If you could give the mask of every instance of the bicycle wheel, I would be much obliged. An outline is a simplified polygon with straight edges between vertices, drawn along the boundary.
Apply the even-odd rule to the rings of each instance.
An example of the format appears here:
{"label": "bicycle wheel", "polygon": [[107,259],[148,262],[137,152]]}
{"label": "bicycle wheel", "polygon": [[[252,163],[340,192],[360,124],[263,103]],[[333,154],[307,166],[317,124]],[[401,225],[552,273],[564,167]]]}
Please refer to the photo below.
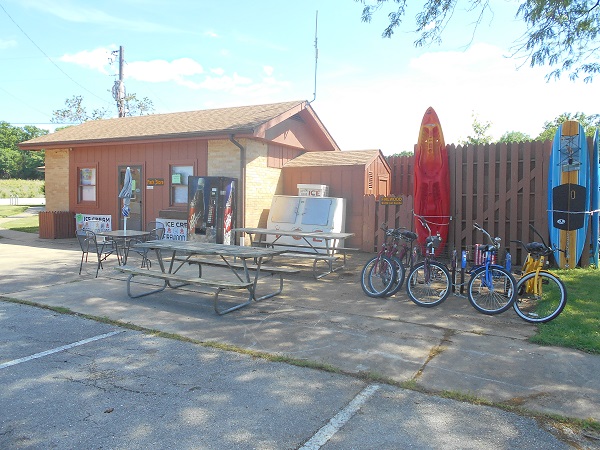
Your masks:
{"label": "bicycle wheel", "polygon": [[363,268],[361,276],[361,286],[366,295],[370,297],[383,297],[391,288],[395,278],[394,269],[394,265],[390,259],[384,256],[376,256],[367,262]]}
{"label": "bicycle wheel", "polygon": [[492,266],[487,268],[483,267],[476,269],[472,274],[467,286],[467,292],[469,301],[474,308],[483,314],[492,315],[498,314],[503,312],[510,308],[514,302],[516,297],[516,282],[512,274],[502,267]]}
{"label": "bicycle wheel", "polygon": [[385,297],[390,296],[396,294],[401,288],[404,282],[405,278],[406,271],[404,266],[401,260],[395,256],[391,258],[391,260],[394,266],[395,274],[396,274],[394,282],[390,288],[388,292],[386,292]]}
{"label": "bicycle wheel", "polygon": [[450,293],[451,282],[448,270],[444,265],[435,261],[424,261],[415,265],[408,275],[406,283],[407,294],[413,302],[420,306],[427,307],[437,306],[447,299]]}
{"label": "bicycle wheel", "polygon": [[545,323],[550,321],[557,317],[565,307],[567,300],[566,288],[563,282],[557,277],[551,273],[540,270],[539,274],[531,272],[522,277],[517,284],[517,297],[513,305],[515,312],[524,320],[531,323]]}

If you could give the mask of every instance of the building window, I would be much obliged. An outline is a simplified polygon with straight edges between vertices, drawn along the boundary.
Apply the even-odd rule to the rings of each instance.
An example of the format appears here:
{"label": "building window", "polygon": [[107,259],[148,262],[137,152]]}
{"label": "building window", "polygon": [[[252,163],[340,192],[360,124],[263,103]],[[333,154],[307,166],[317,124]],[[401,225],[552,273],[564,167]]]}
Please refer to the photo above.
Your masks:
{"label": "building window", "polygon": [[78,178],[79,182],[78,195],[78,202],[96,202],[96,168],[80,168]]}
{"label": "building window", "polygon": [[173,165],[170,170],[171,178],[170,182],[171,190],[171,205],[184,204],[188,204],[188,177],[193,175],[193,166],[183,166]]}

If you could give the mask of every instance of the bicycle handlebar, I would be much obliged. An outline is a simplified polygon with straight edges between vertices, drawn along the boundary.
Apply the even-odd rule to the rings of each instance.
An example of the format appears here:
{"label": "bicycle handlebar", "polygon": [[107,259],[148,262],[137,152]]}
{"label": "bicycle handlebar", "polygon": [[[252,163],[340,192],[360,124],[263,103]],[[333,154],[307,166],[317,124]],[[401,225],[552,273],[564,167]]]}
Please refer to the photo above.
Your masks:
{"label": "bicycle handlebar", "polygon": [[498,250],[500,246],[501,238],[499,237],[492,238],[490,234],[480,225],[474,222],[473,227],[476,229],[484,233],[495,248]]}

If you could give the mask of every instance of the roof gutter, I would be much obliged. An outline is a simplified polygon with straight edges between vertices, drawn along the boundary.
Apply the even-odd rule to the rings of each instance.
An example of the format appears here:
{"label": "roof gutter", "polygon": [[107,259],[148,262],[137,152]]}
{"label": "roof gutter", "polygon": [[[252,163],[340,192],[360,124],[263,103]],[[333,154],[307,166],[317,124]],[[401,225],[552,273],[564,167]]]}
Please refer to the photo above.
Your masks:
{"label": "roof gutter", "polygon": [[241,218],[239,227],[244,228],[245,226],[245,203],[246,181],[246,149],[239,142],[235,140],[235,135],[231,134],[229,138],[230,142],[231,142],[240,149],[240,172],[239,195],[240,203]]}

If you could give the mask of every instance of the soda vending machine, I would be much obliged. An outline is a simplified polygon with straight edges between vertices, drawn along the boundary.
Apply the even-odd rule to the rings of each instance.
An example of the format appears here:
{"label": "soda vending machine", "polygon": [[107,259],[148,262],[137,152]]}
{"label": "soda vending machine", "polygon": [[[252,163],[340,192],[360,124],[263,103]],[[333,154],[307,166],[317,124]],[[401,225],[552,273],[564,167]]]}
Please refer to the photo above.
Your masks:
{"label": "soda vending machine", "polygon": [[234,238],[232,230],[235,226],[236,219],[236,189],[237,179],[224,177],[209,177],[189,176],[188,181],[188,240],[211,243],[234,244]]}

